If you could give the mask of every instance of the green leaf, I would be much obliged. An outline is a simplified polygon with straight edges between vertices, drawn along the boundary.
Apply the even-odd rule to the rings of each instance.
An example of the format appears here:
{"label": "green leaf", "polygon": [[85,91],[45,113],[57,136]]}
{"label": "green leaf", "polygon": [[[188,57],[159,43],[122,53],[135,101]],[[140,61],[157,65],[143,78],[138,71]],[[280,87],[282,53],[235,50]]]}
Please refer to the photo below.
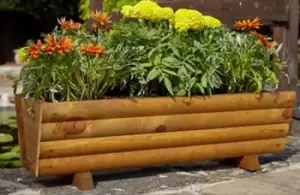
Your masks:
{"label": "green leaf", "polygon": [[174,95],[172,87],[172,84],[170,80],[166,77],[164,77],[164,84],[168,91],[172,96]]}
{"label": "green leaf", "polygon": [[159,80],[158,78],[159,82],[160,84],[162,82],[164,78],[163,75],[160,75]]}
{"label": "green leaf", "polygon": [[163,72],[169,75],[175,76],[178,77],[178,74],[175,72],[171,70],[166,69],[162,69]]}
{"label": "green leaf", "polygon": [[22,164],[20,160],[14,160],[12,161],[11,162],[11,167],[16,168],[22,167]]}
{"label": "green leaf", "polygon": [[196,81],[196,78],[194,77],[190,79],[189,82],[190,88],[191,88],[195,85]]}
{"label": "green leaf", "polygon": [[170,47],[172,51],[175,55],[175,57],[176,55],[179,59],[181,56],[177,48],[173,46],[170,46]]}
{"label": "green leaf", "polygon": [[198,83],[196,85],[198,89],[199,89],[202,94],[205,94],[205,91],[202,85]]}
{"label": "green leaf", "polygon": [[155,67],[148,73],[147,80],[150,81],[156,78],[161,74],[160,70],[156,67]]}
{"label": "green leaf", "polygon": [[12,136],[13,135],[0,133],[0,143],[5,143],[12,142],[14,140]]}
{"label": "green leaf", "polygon": [[157,56],[156,54],[154,61],[154,65],[159,65],[161,62],[162,54],[158,54]]}
{"label": "green leaf", "polygon": [[194,68],[189,64],[188,63],[184,63],[184,66],[189,70],[194,73],[196,72]]}
{"label": "green leaf", "polygon": [[12,147],[10,151],[13,152],[19,153],[20,151],[20,147],[17,145],[13,147],[13,149]]}
{"label": "green leaf", "polygon": [[207,80],[207,75],[205,74],[203,74],[201,78],[201,83],[202,87],[207,88],[208,83]]}
{"label": "green leaf", "polygon": [[22,164],[20,160],[0,160],[0,168],[18,168],[22,167]]}
{"label": "green leaf", "polygon": [[10,146],[3,146],[2,145],[1,150],[7,151],[12,149],[14,147]]}
{"label": "green leaf", "polygon": [[17,158],[21,157],[19,155],[19,153],[15,152],[8,152],[0,154],[0,161],[3,160],[8,160]]}
{"label": "green leaf", "polygon": [[188,75],[187,72],[186,68],[182,66],[178,71],[178,75],[181,77]]}
{"label": "green leaf", "polygon": [[185,96],[186,95],[186,91],[183,89],[179,90],[181,91],[176,92],[176,96]]}
{"label": "green leaf", "polygon": [[163,64],[164,63],[167,63],[175,66],[181,63],[180,62],[180,61],[176,58],[172,56],[169,56],[162,59]]}
{"label": "green leaf", "polygon": [[146,67],[144,68],[148,67],[152,67],[154,65],[150,63],[141,63],[140,66],[142,67]]}
{"label": "green leaf", "polygon": [[201,48],[201,43],[199,41],[195,40],[194,41],[193,43],[196,48],[199,49]]}

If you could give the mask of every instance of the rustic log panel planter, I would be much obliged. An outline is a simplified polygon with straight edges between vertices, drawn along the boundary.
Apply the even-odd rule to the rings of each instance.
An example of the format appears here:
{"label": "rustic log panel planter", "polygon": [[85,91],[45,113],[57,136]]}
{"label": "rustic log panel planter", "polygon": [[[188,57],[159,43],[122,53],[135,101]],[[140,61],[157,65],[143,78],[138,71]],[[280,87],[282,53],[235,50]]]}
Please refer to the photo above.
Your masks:
{"label": "rustic log panel planter", "polygon": [[295,92],[280,92],[276,93],[216,95],[209,97],[145,98],[135,98],[55,103],[33,102],[33,116],[28,113],[30,102],[19,95],[16,96],[17,117],[22,161],[24,167],[36,176],[64,175],[75,174],[73,184],[82,189],[93,189],[91,171],[147,166],[172,163],[179,163],[202,160],[241,157],[239,167],[252,171],[259,170],[258,154],[280,152],[284,150],[286,138],[292,113],[292,108],[295,102]]}

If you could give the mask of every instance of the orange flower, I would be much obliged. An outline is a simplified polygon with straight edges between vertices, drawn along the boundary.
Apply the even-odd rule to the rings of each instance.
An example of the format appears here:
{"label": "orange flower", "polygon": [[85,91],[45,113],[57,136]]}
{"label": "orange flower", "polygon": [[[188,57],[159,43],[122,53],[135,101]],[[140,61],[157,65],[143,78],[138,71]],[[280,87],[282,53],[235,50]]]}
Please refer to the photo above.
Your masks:
{"label": "orange flower", "polygon": [[62,19],[58,19],[58,23],[60,24],[61,28],[66,30],[70,32],[78,30],[81,26],[81,24],[77,22],[75,22],[72,20],[66,21],[66,19],[64,18],[60,18]]}
{"label": "orange flower", "polygon": [[44,39],[44,40],[47,44],[51,45],[55,44],[55,40],[53,36],[48,34]]}
{"label": "orange flower", "polygon": [[44,41],[48,44],[44,47],[43,51],[48,54],[53,54],[55,50],[56,46],[56,43],[54,37],[51,35],[47,35],[44,39]]}
{"label": "orange flower", "polygon": [[91,13],[91,17],[96,21],[99,22],[102,26],[106,26],[104,25],[111,23],[110,18],[111,20],[111,16],[109,16],[106,14],[96,11]]}
{"label": "orange flower", "polygon": [[56,45],[56,49],[58,53],[63,54],[61,53],[66,53],[70,51],[72,47],[72,41],[71,39],[66,37],[61,37],[63,38],[58,39]]}
{"label": "orange flower", "polygon": [[266,37],[263,35],[255,31],[251,31],[251,34],[259,39],[262,45],[263,44],[265,47],[270,48],[271,48],[275,46],[276,42],[272,41],[268,41]]}
{"label": "orange flower", "polygon": [[42,43],[41,40],[38,40],[36,44],[31,44],[29,47],[29,54],[33,59],[37,59],[39,56],[41,51],[40,51],[42,47]]}
{"label": "orange flower", "polygon": [[98,28],[97,24],[95,23],[94,22],[91,26],[92,30],[95,32],[97,32]]}
{"label": "orange flower", "polygon": [[234,25],[237,30],[244,30],[259,29],[261,25],[260,20],[257,16],[255,19],[251,21],[249,20],[244,20],[235,22],[235,25]]}
{"label": "orange flower", "polygon": [[80,49],[80,50],[82,53],[86,53],[94,56],[98,56],[104,53],[104,47],[100,45],[96,45],[92,43],[90,43],[86,46],[82,46]]}

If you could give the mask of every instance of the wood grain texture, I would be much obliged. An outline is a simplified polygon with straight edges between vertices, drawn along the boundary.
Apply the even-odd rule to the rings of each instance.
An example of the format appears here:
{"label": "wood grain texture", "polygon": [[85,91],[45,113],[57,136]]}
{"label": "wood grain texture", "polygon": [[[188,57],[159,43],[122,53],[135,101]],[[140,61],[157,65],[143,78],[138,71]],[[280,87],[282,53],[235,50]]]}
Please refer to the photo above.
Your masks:
{"label": "wood grain texture", "polygon": [[135,151],[103,154],[68,157],[61,158],[41,159],[39,165],[39,176],[54,175],[64,175],[81,172],[108,170],[122,168],[128,168],[141,167],[165,164],[179,163],[196,161],[200,160],[217,159],[238,157],[247,155],[251,155],[280,152],[284,150],[286,138],[276,138],[278,139],[273,139],[250,141],[227,143],[205,145],[158,149]]}
{"label": "wood grain texture", "polygon": [[283,60],[288,62],[287,63],[287,68],[286,72],[289,77],[289,82],[287,83],[288,87],[282,89],[285,90],[296,90],[296,86],[298,81],[298,45],[299,17],[298,19],[299,13],[299,0],[288,0],[289,6],[289,24],[287,30],[286,28],[285,37],[286,35],[284,44],[285,43],[287,50],[286,54],[287,54]]}
{"label": "wood grain texture", "polygon": [[73,181],[72,183],[73,185],[74,186],[81,190],[91,190],[95,188],[94,182],[93,180],[92,173],[90,172],[84,172],[80,173],[76,173],[74,176]]}
{"label": "wood grain texture", "polygon": [[85,101],[53,103],[43,103],[42,106],[43,113],[42,120],[43,123],[68,121],[69,120],[90,120],[101,119],[118,118],[133,117],[154,116],[167,115],[188,114],[231,111],[280,108],[285,108],[294,107],[296,96],[294,91],[288,91],[286,92],[253,94],[255,93],[235,94],[215,95],[207,97],[192,97],[191,99],[187,97],[180,97],[172,98],[168,97],[148,98],[134,98],[114,99],[90,101]]}
{"label": "wood grain texture", "polygon": [[253,18],[258,16],[264,21],[289,21],[288,6],[288,0],[263,0],[259,1],[247,0],[183,0],[185,1],[177,0],[158,0],[159,5],[163,6],[167,6],[171,7],[175,9],[184,8],[190,8],[198,10],[206,15],[211,15],[218,18],[222,20],[235,19],[246,19]]}
{"label": "wood grain texture", "polygon": [[18,125],[21,124],[18,127],[19,136],[22,138],[20,143],[22,160],[24,167],[30,171],[33,175],[37,176],[38,174],[39,155],[40,149],[40,141],[41,133],[40,129],[41,123],[41,114],[40,103],[33,104],[34,115],[32,115],[28,112],[28,108],[30,108],[30,102],[25,100],[24,98],[20,98],[20,96],[16,96],[16,107],[22,110],[17,109]]}
{"label": "wood grain texture", "polygon": [[277,125],[273,125],[253,126],[229,128],[211,129],[179,132],[152,134],[134,135],[97,138],[76,139],[68,140],[41,142],[40,151],[40,159],[73,156],[90,155],[95,154],[119,152],[164,148],[211,144],[244,141],[268,139],[283,138],[288,135],[289,124],[279,124]]}
{"label": "wood grain texture", "polygon": [[[264,24],[269,23],[275,21],[282,21],[286,22],[289,21],[289,11],[288,0],[263,0],[259,1],[247,0],[158,0],[158,4],[164,7],[171,7],[176,10],[182,8],[186,8],[195,9],[199,11],[205,15],[210,15],[221,19],[223,23],[230,23],[229,21],[239,20],[244,19],[249,19],[257,17],[260,17]],[[122,18],[119,12],[114,12],[112,17],[114,20]],[[97,2],[98,4],[102,4],[103,0],[90,0],[93,2]]]}
{"label": "wood grain texture", "polygon": [[259,160],[257,155],[252,155],[250,156],[246,156],[242,157],[240,161],[238,166],[243,169],[247,170],[248,171],[258,171],[260,169],[260,165]]}
{"label": "wood grain texture", "polygon": [[[245,111],[223,112],[207,113],[195,114],[173,115],[156,116],[146,117],[123,118],[113,119],[96,120],[84,121],[80,121],[86,124],[86,129],[80,134],[67,134],[63,125],[67,122],[59,123],[50,123],[42,124],[42,130],[41,141],[49,141],[70,139],[100,137],[111,136],[128,135],[167,132],[194,130],[218,128],[224,128],[245,126],[258,125],[264,125],[288,123],[290,120],[283,117],[283,113],[285,109],[267,109],[265,110],[251,110]],[[75,124],[79,121],[70,121],[70,126],[76,127]],[[227,104],[224,101],[223,104]]]}
{"label": "wood grain texture", "polygon": [[26,148],[25,143],[24,128],[24,123],[23,110],[24,110],[22,102],[22,97],[21,95],[17,95],[15,96],[16,114],[17,125],[18,133],[18,138],[20,149],[20,159],[22,163],[23,167],[25,167],[27,166],[25,161],[26,159]]}

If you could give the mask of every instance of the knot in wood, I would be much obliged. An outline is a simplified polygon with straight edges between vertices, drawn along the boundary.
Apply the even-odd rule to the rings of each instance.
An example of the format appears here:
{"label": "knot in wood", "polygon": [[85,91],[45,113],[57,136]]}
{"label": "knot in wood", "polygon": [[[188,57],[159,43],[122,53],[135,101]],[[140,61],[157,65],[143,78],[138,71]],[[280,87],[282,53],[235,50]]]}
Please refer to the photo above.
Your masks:
{"label": "knot in wood", "polygon": [[86,124],[84,121],[67,121],[62,123],[62,128],[63,132],[67,135],[71,135],[80,134],[84,132],[86,128],[87,125]]}
{"label": "knot in wood", "polygon": [[283,118],[289,120],[287,119],[291,119],[293,114],[292,109],[293,108],[287,108],[283,110],[282,115]]}
{"label": "knot in wood", "polygon": [[156,128],[156,132],[165,132],[166,130],[166,126],[164,125],[160,125]]}

